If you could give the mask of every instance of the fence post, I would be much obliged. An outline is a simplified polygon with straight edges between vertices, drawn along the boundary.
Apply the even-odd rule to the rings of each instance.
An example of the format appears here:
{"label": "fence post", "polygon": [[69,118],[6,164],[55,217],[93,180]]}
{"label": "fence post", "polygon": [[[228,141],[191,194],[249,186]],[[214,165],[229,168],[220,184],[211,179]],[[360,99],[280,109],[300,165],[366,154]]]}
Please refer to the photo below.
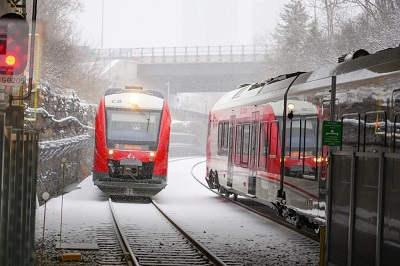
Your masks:
{"label": "fence post", "polygon": [[[5,139],[5,115],[4,113],[0,113],[0,191],[2,191],[3,187],[3,182],[5,182],[4,178],[5,174],[4,175],[5,169],[4,171]],[[0,264],[4,264],[4,253],[3,232],[4,232],[3,228],[5,224],[4,222],[3,224],[4,218],[3,212],[5,211],[6,200],[5,196],[2,192],[0,195]]]}

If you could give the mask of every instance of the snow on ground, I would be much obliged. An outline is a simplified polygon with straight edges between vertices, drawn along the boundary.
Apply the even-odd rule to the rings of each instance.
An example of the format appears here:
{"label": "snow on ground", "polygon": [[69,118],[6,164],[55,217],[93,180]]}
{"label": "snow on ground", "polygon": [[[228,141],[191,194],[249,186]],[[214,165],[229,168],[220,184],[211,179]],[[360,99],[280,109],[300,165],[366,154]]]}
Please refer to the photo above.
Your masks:
{"label": "snow on ground", "polygon": [[[239,261],[243,261],[243,265],[318,265],[318,244],[310,240],[295,235],[288,229],[269,221],[233,204],[209,190],[200,184],[192,177],[191,173],[193,165],[198,164],[192,171],[199,180],[204,180],[205,170],[205,158],[193,158],[182,160],[174,160],[169,162],[168,186],[153,198],[156,203],[191,234],[196,235],[204,245],[212,242]],[[62,230],[61,239],[63,243],[96,243],[96,229],[110,222],[110,215],[107,204],[108,198],[94,185],[90,175],[77,187],[81,188],[59,197],[51,200],[46,204],[46,228],[45,233],[46,245],[52,249],[56,248],[56,243],[60,238],[58,234]],[[37,245],[41,245],[41,240],[43,224],[44,206],[40,206],[37,212],[38,221],[36,227]],[[61,212],[63,221],[61,229]]]}
{"label": "snow on ground", "polygon": [[[168,180],[169,186],[153,198],[165,212],[173,215],[175,221],[191,233],[196,235],[203,234],[203,242],[216,241],[220,243],[220,247],[224,249],[239,261],[245,260],[244,265],[318,265],[318,243],[293,234],[291,230],[276,224],[233,204],[199,184],[191,175],[191,169],[193,165],[203,161],[193,169],[193,173],[200,181],[205,183],[205,158],[198,158],[189,160],[172,162],[169,166],[171,176]],[[308,245],[305,249],[303,244]]]}

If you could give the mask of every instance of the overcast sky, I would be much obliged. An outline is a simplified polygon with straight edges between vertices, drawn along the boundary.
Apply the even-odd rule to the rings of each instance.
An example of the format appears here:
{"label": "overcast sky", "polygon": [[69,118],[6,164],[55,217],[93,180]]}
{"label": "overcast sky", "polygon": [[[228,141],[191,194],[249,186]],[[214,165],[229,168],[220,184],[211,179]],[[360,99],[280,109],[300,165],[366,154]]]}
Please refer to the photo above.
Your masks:
{"label": "overcast sky", "polygon": [[[253,44],[254,36],[263,33],[270,31],[274,28],[284,5],[289,0],[86,0],[84,4],[84,11],[73,20],[78,22],[78,27],[82,32],[82,40],[93,47],[116,48],[160,47],[183,46],[228,45],[244,45]],[[102,10],[102,5],[104,1],[104,14]]]}

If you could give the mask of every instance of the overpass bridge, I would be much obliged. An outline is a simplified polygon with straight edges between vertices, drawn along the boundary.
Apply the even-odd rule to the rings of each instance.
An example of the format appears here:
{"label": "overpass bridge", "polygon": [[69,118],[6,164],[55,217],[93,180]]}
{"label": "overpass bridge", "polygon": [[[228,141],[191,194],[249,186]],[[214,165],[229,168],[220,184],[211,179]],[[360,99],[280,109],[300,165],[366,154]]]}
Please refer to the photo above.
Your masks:
{"label": "overpass bridge", "polygon": [[[175,117],[185,119],[196,120],[196,116],[200,115],[199,119],[203,119],[214,104],[223,94],[235,88],[240,84],[256,82],[267,78],[260,75],[265,60],[266,46],[260,45],[252,45],[242,46],[206,46],[184,47],[164,47],[142,48],[98,49],[94,50],[97,59],[104,64],[101,78],[115,84],[112,86],[137,85],[161,91],[172,109]],[[183,112],[183,116],[179,115]]]}
{"label": "overpass bridge", "polygon": [[129,84],[142,85],[152,89],[169,90],[169,93],[192,92],[225,92],[236,88],[238,84],[256,82],[261,80],[260,72],[265,61],[266,46],[259,45],[239,46],[207,46],[185,47],[163,47],[141,48],[99,49],[94,50],[97,58],[108,64],[102,74],[102,78],[124,85]]}

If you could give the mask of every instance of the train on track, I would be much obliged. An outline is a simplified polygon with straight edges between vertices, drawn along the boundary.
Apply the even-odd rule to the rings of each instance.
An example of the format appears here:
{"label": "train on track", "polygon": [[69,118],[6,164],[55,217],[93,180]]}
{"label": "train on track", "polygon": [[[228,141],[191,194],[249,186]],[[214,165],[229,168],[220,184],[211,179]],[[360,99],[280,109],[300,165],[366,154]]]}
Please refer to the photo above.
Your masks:
{"label": "train on track", "polygon": [[93,171],[93,181],[104,193],[111,195],[154,196],[167,186],[168,159],[171,117],[168,106],[161,93],[156,91],[145,90],[141,87],[128,87],[122,88],[111,88],[106,91],[99,104],[95,120],[95,141]]}
{"label": "train on track", "polygon": [[[206,180],[209,187],[227,195],[244,196],[277,209],[278,213],[289,222],[299,227],[306,226],[318,230],[318,225],[326,222],[326,206],[327,184],[329,177],[329,155],[331,151],[372,154],[382,150],[399,155],[400,151],[400,46],[370,54],[363,49],[339,58],[338,64],[310,72],[299,72],[283,75],[258,83],[241,85],[226,94],[214,105],[209,114],[206,155]],[[368,174],[368,162],[364,162],[362,170],[371,184],[371,191],[378,182],[376,176]],[[350,192],[348,186],[341,185],[345,189],[335,191],[335,199],[347,199]],[[366,192],[358,194],[370,206],[376,206],[376,198],[367,196],[369,192],[365,187]],[[351,170],[344,162],[335,164],[343,171]],[[393,201],[400,201],[399,193],[391,195]],[[392,210],[396,218],[400,211]],[[339,180],[349,185],[350,180]],[[369,167],[379,168],[373,162]],[[350,204],[343,204],[343,211]]]}

